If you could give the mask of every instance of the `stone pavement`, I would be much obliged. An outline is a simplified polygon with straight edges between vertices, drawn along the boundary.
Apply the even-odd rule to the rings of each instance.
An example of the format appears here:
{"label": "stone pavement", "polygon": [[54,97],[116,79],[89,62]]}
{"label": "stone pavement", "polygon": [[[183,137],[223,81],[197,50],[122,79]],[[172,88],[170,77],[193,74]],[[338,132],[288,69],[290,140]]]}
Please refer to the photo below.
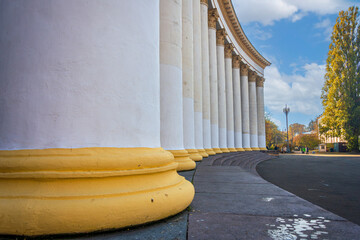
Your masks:
{"label": "stone pavement", "polygon": [[[206,158],[198,164],[196,170],[179,173],[194,183],[196,191],[194,200],[188,209],[176,215],[165,220],[137,227],[110,232],[94,233],[85,235],[55,236],[42,237],[42,239],[110,239],[114,240],[131,239],[243,239],[247,240],[254,239],[258,240],[267,239],[289,240],[310,239],[339,239],[343,240],[360,239],[360,226],[346,220],[290,193],[262,179],[256,172],[255,167],[258,162],[275,157],[259,152],[247,152],[243,153],[228,153],[220,154]],[[6,236],[0,239],[14,239]]]}

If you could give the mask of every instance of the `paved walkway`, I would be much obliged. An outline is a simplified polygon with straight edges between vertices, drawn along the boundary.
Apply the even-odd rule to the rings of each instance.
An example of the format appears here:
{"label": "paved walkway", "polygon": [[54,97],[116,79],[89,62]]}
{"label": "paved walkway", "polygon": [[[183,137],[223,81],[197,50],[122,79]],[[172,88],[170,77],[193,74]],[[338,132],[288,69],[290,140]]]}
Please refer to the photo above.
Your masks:
{"label": "paved walkway", "polygon": [[[197,169],[193,171],[182,172],[181,174],[194,183],[196,191],[195,198],[188,210],[162,221],[134,228],[117,231],[75,236],[60,236],[46,237],[43,239],[112,239],[116,240],[129,239],[240,239],[251,240],[274,239],[283,240],[306,239],[336,239],[343,240],[360,239],[360,226],[346,220],[290,193],[262,179],[255,171],[256,163],[274,157],[263,153],[246,152],[244,153],[229,153],[216,155],[205,159],[197,165]],[[5,237],[0,239],[10,239]]]}

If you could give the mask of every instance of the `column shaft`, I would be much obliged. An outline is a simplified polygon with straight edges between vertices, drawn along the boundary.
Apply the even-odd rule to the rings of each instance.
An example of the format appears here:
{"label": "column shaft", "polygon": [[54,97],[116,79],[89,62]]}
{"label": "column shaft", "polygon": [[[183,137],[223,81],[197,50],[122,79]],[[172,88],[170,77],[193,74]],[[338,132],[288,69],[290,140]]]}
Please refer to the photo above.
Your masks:
{"label": "column shaft", "polygon": [[194,195],[193,185],[175,172],[177,166],[172,155],[160,147],[159,36],[159,1],[109,1],[105,3],[98,1],[45,1],[39,0],[27,1],[9,0],[1,2],[0,15],[0,51],[3,56],[0,69],[0,214],[0,234],[24,235],[65,234],[87,232],[126,227],[153,221],[173,215],[185,209],[190,203]]}
{"label": "column shaft", "polygon": [[241,91],[241,99],[242,119],[242,139],[243,149],[246,151],[252,151],[250,147],[250,128],[249,119],[250,121],[249,114],[249,98],[248,77],[248,66],[245,64],[241,64],[240,67],[240,71]]}
{"label": "column shaft", "polygon": [[203,138],[203,129],[202,98],[202,68],[201,63],[202,65],[201,42],[201,19],[200,0],[194,0],[193,3],[193,57],[194,63],[193,67],[194,79],[194,108],[195,114],[194,112],[195,138],[195,147],[203,157],[207,157],[208,155],[204,149]]}
{"label": "column shaft", "polygon": [[160,114],[161,124],[160,126],[161,144],[163,148],[173,153],[175,160],[179,163],[178,170],[187,170],[195,168],[196,164],[189,158],[189,154],[184,148],[183,125],[183,107],[182,66],[182,2],[174,0],[161,0],[160,3],[160,98]]}
{"label": "column shaft", "polygon": [[234,110],[234,135],[235,147],[237,151],[244,151],[242,143],[242,119],[241,94],[240,73],[240,57],[234,54],[233,59],[233,67],[232,71],[233,81]]}
{"label": "column shaft", "polygon": [[227,139],[226,116],[226,97],[225,74],[225,67],[224,44],[224,39],[226,35],[225,29],[217,29],[217,44],[216,48],[217,64],[217,68],[218,90],[218,103],[219,137],[219,147],[222,152],[229,152],[227,145]]}
{"label": "column shaft", "polygon": [[257,113],[256,84],[256,78],[257,76],[255,72],[251,71],[249,74],[249,107],[250,127],[250,146],[252,150],[260,150],[258,146],[258,128],[257,130],[258,122]]}
{"label": "column shaft", "polygon": [[195,132],[194,105],[194,85],[193,56],[194,58],[193,51],[193,0],[183,0],[182,3],[182,80],[183,88],[182,86],[183,106],[183,122],[184,146],[190,155],[190,158],[195,161],[200,161],[202,158],[195,146]]}
{"label": "column shaft", "polygon": [[202,43],[201,45],[202,67],[202,103],[203,125],[203,142],[206,153],[210,155],[214,155],[215,153],[212,148],[211,143],[211,130],[210,111],[211,113],[210,106],[210,91],[209,68],[209,40],[208,33],[209,35],[208,22],[208,8],[207,1],[201,0],[201,39]]}
{"label": "column shaft", "polygon": [[225,72],[226,94],[226,109],[227,131],[227,146],[230,152],[236,152],[237,150],[235,149],[234,140],[234,114],[233,93],[233,86],[232,65],[232,52],[233,48],[232,44],[226,44],[225,47]]}
{"label": "column shaft", "polygon": [[265,121],[264,112],[265,114],[264,105],[264,88],[263,86],[264,82],[264,78],[258,78],[256,83],[257,89],[257,101],[258,129],[258,141],[260,150],[267,150],[266,147],[266,142],[265,125]]}
{"label": "column shaft", "polygon": [[211,145],[215,153],[222,153],[219,147],[219,130],[218,117],[219,119],[218,112],[218,75],[217,71],[216,40],[216,24],[218,16],[216,9],[210,9],[209,12],[209,33],[208,31],[209,37],[209,61],[210,83],[210,105],[211,109],[210,112],[211,118],[210,116],[211,124]]}

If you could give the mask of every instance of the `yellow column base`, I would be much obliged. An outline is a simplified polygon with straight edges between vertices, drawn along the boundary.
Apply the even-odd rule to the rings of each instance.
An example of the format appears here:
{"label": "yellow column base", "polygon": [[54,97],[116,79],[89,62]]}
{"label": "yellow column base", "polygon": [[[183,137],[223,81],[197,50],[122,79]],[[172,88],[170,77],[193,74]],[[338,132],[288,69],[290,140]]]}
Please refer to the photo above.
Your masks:
{"label": "yellow column base", "polygon": [[234,148],[228,148],[230,152],[236,152],[238,151]]}
{"label": "yellow column base", "polygon": [[254,151],[260,151],[260,148],[256,147],[250,148]]}
{"label": "yellow column base", "polygon": [[207,152],[206,153],[205,149],[197,149],[199,153],[202,157],[208,157],[209,156]]}
{"label": "yellow column base", "polygon": [[228,153],[231,151],[227,148],[220,148],[220,150],[224,153]]}
{"label": "yellow column base", "polygon": [[0,234],[25,235],[32,236],[50,234],[79,233],[119,228],[155,221],[175,214],[185,209],[192,202],[194,195],[194,186],[176,173],[177,164],[170,153],[161,148],[81,148],[79,149],[56,149],[0,151]]}
{"label": "yellow column base", "polygon": [[190,155],[189,157],[194,161],[201,161],[203,157],[200,154],[197,149],[186,149],[186,150]]}
{"label": "yellow column base", "polygon": [[261,151],[267,151],[267,148],[260,148]]}
{"label": "yellow column base", "polygon": [[243,148],[245,152],[246,151],[254,151],[250,148]]}
{"label": "yellow column base", "polygon": [[213,148],[213,149],[216,154],[221,153],[223,153],[220,148]]}
{"label": "yellow column base", "polygon": [[214,150],[211,148],[209,149],[205,149],[206,153],[209,155],[215,155],[216,154]]}
{"label": "yellow column base", "polygon": [[243,152],[246,151],[242,148],[237,148],[235,149],[239,152]]}
{"label": "yellow column base", "polygon": [[177,171],[182,171],[195,169],[196,165],[196,163],[190,158],[190,154],[185,150],[184,149],[182,150],[168,150],[169,152],[173,154],[175,162],[179,163],[178,164]]}

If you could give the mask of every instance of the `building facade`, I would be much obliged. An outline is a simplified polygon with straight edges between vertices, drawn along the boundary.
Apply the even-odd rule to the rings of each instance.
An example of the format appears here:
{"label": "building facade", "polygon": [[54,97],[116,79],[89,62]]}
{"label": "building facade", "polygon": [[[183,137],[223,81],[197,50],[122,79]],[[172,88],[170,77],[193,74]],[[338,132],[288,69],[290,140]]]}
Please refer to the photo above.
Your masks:
{"label": "building facade", "polygon": [[242,29],[230,0],[138,0],[128,1],[108,0],[104,1],[86,0],[71,1],[3,0],[0,10],[0,53],[0,163],[0,234],[33,235],[87,232],[125,227],[158,220],[175,214],[185,209],[194,197],[194,186],[176,173],[177,171],[194,169],[197,161],[214,153],[265,150],[264,93],[264,68],[271,64],[255,50]]}

